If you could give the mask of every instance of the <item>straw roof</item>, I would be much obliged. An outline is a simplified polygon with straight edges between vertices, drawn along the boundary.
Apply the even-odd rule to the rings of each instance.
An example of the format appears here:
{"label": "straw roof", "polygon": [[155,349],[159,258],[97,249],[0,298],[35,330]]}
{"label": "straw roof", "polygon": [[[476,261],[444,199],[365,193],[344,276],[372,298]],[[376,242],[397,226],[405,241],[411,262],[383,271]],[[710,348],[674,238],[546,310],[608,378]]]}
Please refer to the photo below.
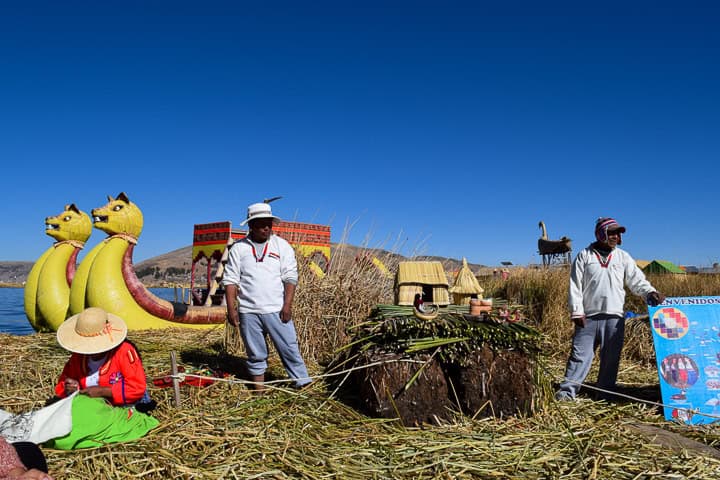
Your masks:
{"label": "straw roof", "polygon": [[450,288],[450,292],[454,294],[463,294],[468,295],[477,294],[481,294],[485,291],[479,284],[475,276],[469,267],[465,258],[463,258],[463,264],[455,280],[454,285]]}
{"label": "straw roof", "polygon": [[406,262],[400,262],[398,266],[397,281],[397,285],[412,284],[439,285],[448,287],[449,285],[442,263],[437,261],[408,261]]}
{"label": "straw roof", "polygon": [[643,269],[651,263],[651,261],[646,260],[636,259],[635,262],[637,266],[641,269]]}

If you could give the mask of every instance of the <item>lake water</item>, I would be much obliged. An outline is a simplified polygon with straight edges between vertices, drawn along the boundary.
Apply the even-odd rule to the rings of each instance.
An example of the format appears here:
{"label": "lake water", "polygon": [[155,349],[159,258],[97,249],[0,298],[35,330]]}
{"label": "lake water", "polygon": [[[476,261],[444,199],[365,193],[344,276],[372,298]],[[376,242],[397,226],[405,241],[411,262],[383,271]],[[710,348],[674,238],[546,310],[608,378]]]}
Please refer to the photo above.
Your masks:
{"label": "lake water", "polygon": [[[21,288],[0,288],[0,333],[8,333],[16,335],[26,335],[34,333],[34,330],[27,319],[24,310],[24,290]],[[171,288],[150,288],[149,290],[158,297],[171,301],[175,301],[175,289]]]}

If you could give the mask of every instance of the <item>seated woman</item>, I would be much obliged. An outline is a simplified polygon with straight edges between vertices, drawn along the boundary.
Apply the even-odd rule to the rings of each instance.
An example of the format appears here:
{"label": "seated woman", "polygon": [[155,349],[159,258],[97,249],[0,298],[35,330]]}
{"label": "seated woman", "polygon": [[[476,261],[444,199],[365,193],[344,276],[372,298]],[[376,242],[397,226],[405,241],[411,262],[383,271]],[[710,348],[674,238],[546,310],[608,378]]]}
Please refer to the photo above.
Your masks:
{"label": "seated woman", "polygon": [[35,444],[28,442],[21,442],[14,444],[7,442],[5,438],[0,435],[0,480],[10,479],[27,480],[54,480],[47,472],[47,467],[44,456],[40,450]]}
{"label": "seated woman", "polygon": [[[72,401],[72,430],[68,436],[53,440],[51,447],[64,449],[80,448],[139,438],[159,424],[157,420],[140,412],[147,411],[140,408],[144,401],[148,401],[146,378],[141,359],[135,347],[127,339],[127,326],[121,318],[100,308],[92,307],[69,318],[58,328],[57,337],[60,346],[73,353],[63,369],[55,388],[56,395],[62,398],[78,392]],[[128,409],[119,409],[115,407],[133,407]]]}
{"label": "seated woman", "polygon": [[126,339],[127,327],[121,318],[96,307],[91,307],[65,321],[57,331],[57,338],[60,346],[73,353],[65,366],[55,387],[56,396],[63,398],[76,391],[91,397],[102,397],[115,406],[132,406],[144,399],[148,400],[146,378],[141,359],[134,345]]}

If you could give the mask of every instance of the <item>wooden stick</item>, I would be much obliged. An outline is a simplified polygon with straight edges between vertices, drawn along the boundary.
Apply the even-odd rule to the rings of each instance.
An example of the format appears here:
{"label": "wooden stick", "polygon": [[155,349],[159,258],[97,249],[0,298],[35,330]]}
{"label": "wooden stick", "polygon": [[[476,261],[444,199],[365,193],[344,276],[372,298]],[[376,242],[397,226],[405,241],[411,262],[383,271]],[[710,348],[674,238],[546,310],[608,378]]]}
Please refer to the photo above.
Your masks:
{"label": "wooden stick", "polygon": [[180,408],[181,404],[179,383],[180,383],[177,377],[178,371],[176,359],[176,354],[175,350],[170,352],[171,362],[171,369],[172,375],[175,403],[175,407]]}

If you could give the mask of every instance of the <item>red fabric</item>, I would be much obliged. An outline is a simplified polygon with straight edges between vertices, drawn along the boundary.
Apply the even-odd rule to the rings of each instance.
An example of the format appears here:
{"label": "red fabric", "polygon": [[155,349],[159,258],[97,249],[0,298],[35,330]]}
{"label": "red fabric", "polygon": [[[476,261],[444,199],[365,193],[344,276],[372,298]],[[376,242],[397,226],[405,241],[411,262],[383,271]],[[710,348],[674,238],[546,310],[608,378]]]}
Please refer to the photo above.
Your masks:
{"label": "red fabric", "polygon": [[[136,350],[130,343],[124,342],[110,352],[104,365],[100,368],[98,385],[102,387],[112,387],[112,398],[111,403],[116,406],[120,406],[137,403],[143,396],[147,387],[145,374],[142,363]],[[73,353],[63,369],[55,388],[56,394],[60,397],[66,397],[64,382],[67,377],[79,381],[81,390],[86,388],[86,376],[88,375],[87,356],[83,354]]]}
{"label": "red fabric", "polygon": [[[184,373],[189,375],[183,380],[179,382],[179,385],[188,385],[198,387],[204,387],[215,383],[215,380],[208,378],[198,378],[195,376],[225,378],[230,375],[219,370],[214,371],[207,369],[190,369],[189,371],[183,366],[181,365],[177,367],[178,373]],[[173,387],[173,379],[170,372],[164,376],[155,378],[152,381],[154,386],[162,388]]]}

